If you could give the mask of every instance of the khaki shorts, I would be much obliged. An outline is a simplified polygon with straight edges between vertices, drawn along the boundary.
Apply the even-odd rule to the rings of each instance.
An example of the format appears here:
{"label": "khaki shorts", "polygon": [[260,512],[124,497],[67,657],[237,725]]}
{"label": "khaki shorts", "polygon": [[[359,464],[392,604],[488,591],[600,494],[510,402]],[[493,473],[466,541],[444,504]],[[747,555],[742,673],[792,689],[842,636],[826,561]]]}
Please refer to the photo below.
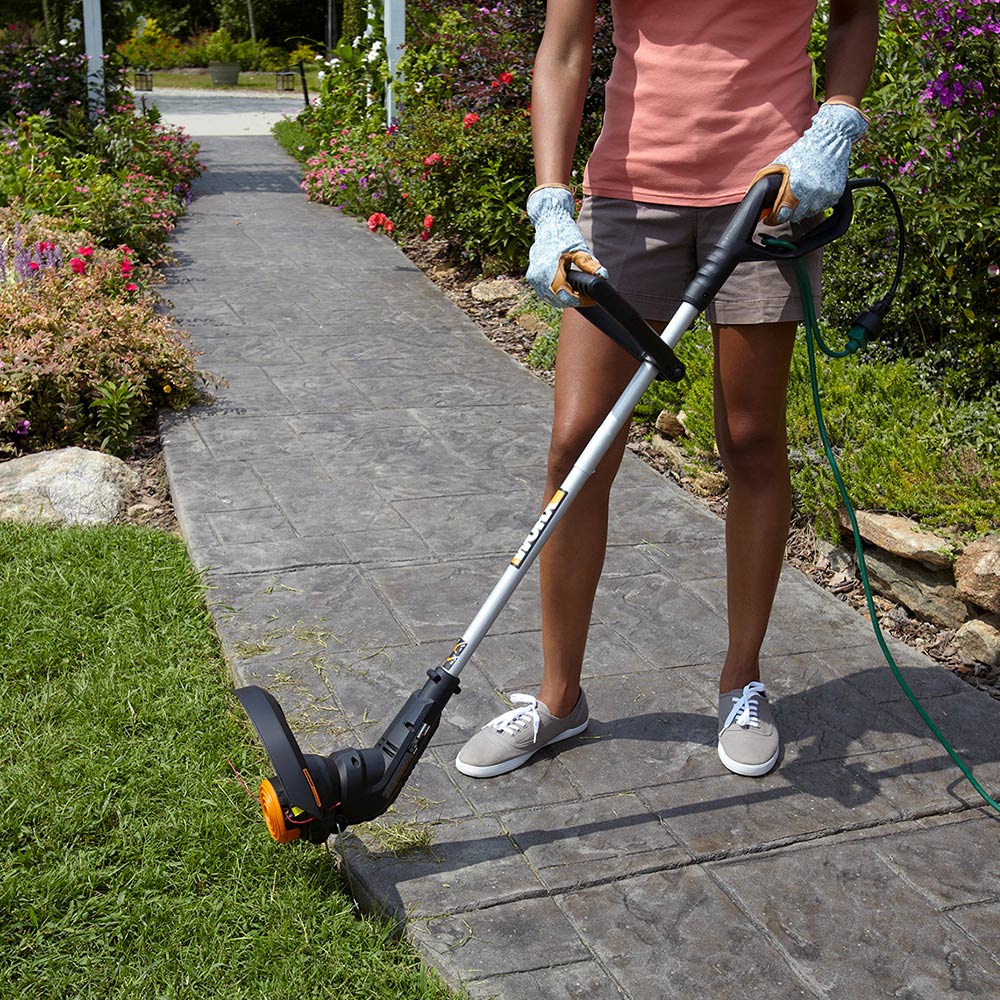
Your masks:
{"label": "khaki shorts", "polygon": [[[577,223],[595,256],[608,271],[612,284],[649,321],[668,321],[680,305],[684,289],[732,217],[735,206],[702,207],[671,206],[600,197],[586,197]],[[804,317],[796,280],[790,264],[767,261],[741,262],[705,312],[711,324],[744,325],[789,321],[801,322]],[[821,254],[820,250],[805,257],[818,316],[820,305]],[[759,227],[759,231],[781,238],[792,238],[804,227]]]}

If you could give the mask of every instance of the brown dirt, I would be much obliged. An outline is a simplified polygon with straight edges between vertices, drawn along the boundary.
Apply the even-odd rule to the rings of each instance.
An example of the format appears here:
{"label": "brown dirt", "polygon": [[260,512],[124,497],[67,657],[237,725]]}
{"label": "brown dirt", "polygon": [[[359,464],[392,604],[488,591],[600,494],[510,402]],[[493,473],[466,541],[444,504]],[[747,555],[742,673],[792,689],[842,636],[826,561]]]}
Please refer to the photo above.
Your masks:
{"label": "brown dirt", "polygon": [[177,535],[182,534],[173,507],[160,439],[156,425],[153,423],[134,439],[131,453],[123,458],[139,477],[139,485],[128,496],[118,522],[157,529]]}

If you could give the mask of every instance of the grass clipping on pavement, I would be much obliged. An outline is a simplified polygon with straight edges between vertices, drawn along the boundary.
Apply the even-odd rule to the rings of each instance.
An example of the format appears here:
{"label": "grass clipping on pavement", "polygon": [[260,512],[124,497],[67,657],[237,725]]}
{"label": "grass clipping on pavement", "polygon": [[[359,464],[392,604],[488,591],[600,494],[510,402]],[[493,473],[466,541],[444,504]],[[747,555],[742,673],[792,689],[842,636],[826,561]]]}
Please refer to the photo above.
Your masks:
{"label": "grass clipping on pavement", "polygon": [[4,663],[0,700],[0,775],[0,998],[167,996],[394,998],[445,998],[451,995],[384,923],[356,919],[335,867],[323,852],[273,844],[264,833],[257,806],[238,785],[227,760],[250,776],[269,768],[232,693],[200,584],[180,540],[163,533],[139,528],[52,529],[0,523],[0,662]]}

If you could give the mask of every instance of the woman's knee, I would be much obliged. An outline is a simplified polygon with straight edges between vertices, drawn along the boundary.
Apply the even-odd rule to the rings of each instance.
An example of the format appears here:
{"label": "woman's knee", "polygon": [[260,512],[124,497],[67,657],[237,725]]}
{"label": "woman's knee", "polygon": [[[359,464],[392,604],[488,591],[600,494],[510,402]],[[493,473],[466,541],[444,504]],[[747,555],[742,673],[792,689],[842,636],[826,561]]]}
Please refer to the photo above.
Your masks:
{"label": "woman's knee", "polygon": [[[556,419],[552,426],[548,455],[548,476],[551,483],[558,485],[567,477],[594,435],[605,415],[597,417],[587,414],[571,415]],[[623,429],[606,453],[594,474],[588,482],[602,482],[605,488],[609,489],[619,466],[627,437],[627,429]]]}
{"label": "woman's knee", "polygon": [[787,471],[787,438],[784,424],[765,423],[749,419],[734,419],[731,415],[725,427],[717,429],[717,445],[724,468],[729,478],[744,481],[760,481],[773,478],[777,474]]}

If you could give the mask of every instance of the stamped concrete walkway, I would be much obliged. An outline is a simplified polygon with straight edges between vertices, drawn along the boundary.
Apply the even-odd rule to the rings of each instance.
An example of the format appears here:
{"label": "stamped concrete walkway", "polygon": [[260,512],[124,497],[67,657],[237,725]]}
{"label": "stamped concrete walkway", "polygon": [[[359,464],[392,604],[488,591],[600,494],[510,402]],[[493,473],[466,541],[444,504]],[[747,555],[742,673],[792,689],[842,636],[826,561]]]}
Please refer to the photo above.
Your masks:
{"label": "stamped concrete walkway", "polygon": [[[460,776],[451,764],[457,748],[476,727],[506,707],[501,695],[532,688],[538,673],[539,619],[535,579],[522,586],[469,667],[438,734],[389,820],[428,825],[432,849],[395,857],[352,835],[345,845],[355,889],[372,905],[397,915],[426,961],[475,998],[838,998],[1000,997],[1000,821],[985,809],[903,698],[860,616],[793,570],[783,574],[764,665],[785,742],[780,768],[761,780],[724,772],[715,754],[715,682],[726,639],[722,523],[629,454],[615,491],[607,572],[597,600],[584,678],[593,718],[589,731],[511,775],[483,782]],[[214,406],[163,419],[164,444],[174,500],[194,561],[207,572],[215,617],[236,684],[263,683],[278,697],[307,750],[369,743],[461,633],[538,513],[551,390],[500,351],[387,240],[333,209],[304,202],[295,165],[268,137],[215,137],[202,142],[208,170],[176,238],[168,294],[208,368],[230,380]],[[1000,789],[1000,704],[903,646],[894,646],[907,679],[989,788]]]}

